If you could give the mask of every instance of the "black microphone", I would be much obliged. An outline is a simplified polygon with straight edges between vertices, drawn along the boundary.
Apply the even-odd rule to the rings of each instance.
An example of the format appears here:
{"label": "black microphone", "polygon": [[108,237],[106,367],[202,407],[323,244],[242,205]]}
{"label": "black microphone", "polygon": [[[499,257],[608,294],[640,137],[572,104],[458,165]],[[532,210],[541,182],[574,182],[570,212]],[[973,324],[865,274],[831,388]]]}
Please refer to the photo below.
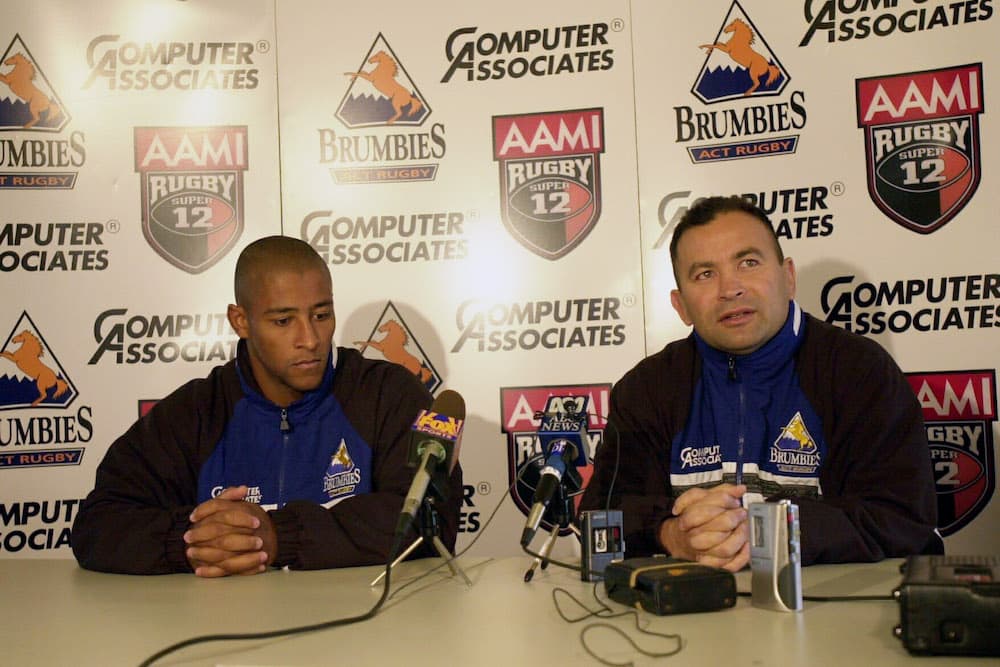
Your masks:
{"label": "black microphone", "polygon": [[444,390],[434,401],[430,410],[421,410],[412,426],[408,462],[409,466],[418,468],[404,502],[396,530],[396,535],[403,535],[412,522],[434,476],[444,469],[449,474],[457,462],[460,439],[465,417],[465,403],[460,394],[452,390]]}
{"label": "black microphone", "polygon": [[521,539],[521,544],[524,548],[530,543],[534,536],[550,501],[560,487],[568,466],[574,466],[572,473],[581,460],[586,464],[586,451],[584,444],[587,432],[587,415],[583,408],[587,404],[584,396],[580,411],[573,413],[544,413],[538,435],[543,447],[548,444],[546,461],[540,473],[540,478],[535,490],[532,508],[528,515]]}

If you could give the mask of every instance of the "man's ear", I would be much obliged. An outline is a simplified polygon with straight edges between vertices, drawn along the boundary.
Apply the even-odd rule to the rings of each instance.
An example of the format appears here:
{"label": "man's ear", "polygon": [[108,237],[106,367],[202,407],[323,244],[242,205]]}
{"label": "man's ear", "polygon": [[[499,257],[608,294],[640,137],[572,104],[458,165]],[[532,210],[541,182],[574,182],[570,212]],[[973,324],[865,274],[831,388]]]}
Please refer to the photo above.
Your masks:
{"label": "man's ear", "polygon": [[690,326],[694,323],[688,316],[685,304],[678,288],[671,291],[671,304],[682,320],[686,325]]}
{"label": "man's ear", "polygon": [[249,328],[249,323],[245,308],[241,306],[233,304],[229,304],[227,310],[227,317],[233,330],[237,333],[238,337],[242,339],[248,338]]}
{"label": "man's ear", "polygon": [[787,288],[789,292],[790,298],[794,299],[796,292],[796,271],[793,259],[789,257],[785,259],[783,267]]}

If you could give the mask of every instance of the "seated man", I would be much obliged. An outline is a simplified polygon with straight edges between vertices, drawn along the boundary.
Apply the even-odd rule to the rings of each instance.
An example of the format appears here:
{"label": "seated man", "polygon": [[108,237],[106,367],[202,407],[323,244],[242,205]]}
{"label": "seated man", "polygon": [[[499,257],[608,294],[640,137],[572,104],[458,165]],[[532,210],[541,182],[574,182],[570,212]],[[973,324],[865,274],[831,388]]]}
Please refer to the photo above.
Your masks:
{"label": "seated man", "polygon": [[672,305],[693,333],[640,362],[612,388],[608,433],[596,455],[594,473],[581,504],[581,510],[604,508],[610,491],[612,508],[622,509],[627,557],[664,553],[736,572],[749,562],[747,505],[751,500],[791,498],[799,507],[803,564],[875,560],[943,549],[936,531],[935,487],[920,406],[900,369],[877,343],[825,323],[804,313],[795,301],[795,267],[784,255],[765,213],[739,197],[713,197],[697,202],[677,225],[669,248],[677,287],[671,294]]}
{"label": "seated man", "polygon": [[[331,277],[325,262],[308,244],[290,237],[273,236],[250,243],[240,255],[235,270],[235,305],[228,306],[228,319],[240,338],[236,359],[172,392],[111,445],[97,471],[96,484],[76,515],[71,538],[74,554],[84,568],[110,572],[152,574],[190,571],[205,577],[260,573],[270,566],[310,569],[386,563],[400,511],[415,472],[406,466],[410,428],[420,410],[430,407],[431,397],[419,380],[397,364],[365,359],[357,350],[332,347],[335,324]],[[455,465],[448,501],[441,509],[442,540],[451,550],[455,543],[461,498],[461,469]]]}

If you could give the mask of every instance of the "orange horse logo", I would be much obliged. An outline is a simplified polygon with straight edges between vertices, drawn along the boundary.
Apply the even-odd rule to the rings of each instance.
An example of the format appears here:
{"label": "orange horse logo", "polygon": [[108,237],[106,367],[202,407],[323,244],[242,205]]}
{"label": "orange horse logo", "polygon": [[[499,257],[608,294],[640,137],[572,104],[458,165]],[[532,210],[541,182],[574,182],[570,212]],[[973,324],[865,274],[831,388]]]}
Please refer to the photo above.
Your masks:
{"label": "orange horse logo", "polygon": [[403,116],[403,108],[409,105],[409,110],[405,116],[410,117],[417,113],[423,105],[418,98],[396,81],[398,70],[398,64],[386,52],[379,50],[367,62],[376,66],[372,71],[345,72],[345,75],[354,78],[361,78],[369,82],[381,93],[390,100],[395,114],[385,122],[390,125]]}
{"label": "orange horse logo", "polygon": [[388,320],[378,328],[377,332],[385,334],[381,340],[355,341],[363,354],[367,347],[372,347],[383,355],[386,360],[402,366],[415,375],[425,384],[432,378],[432,371],[415,356],[405,349],[409,341],[407,334],[400,323],[395,320]]}
{"label": "orange horse logo", "polygon": [[56,390],[51,398],[57,398],[63,395],[68,389],[68,384],[56,376],[55,372],[40,360],[44,353],[41,343],[30,331],[25,330],[11,339],[15,343],[20,343],[20,347],[14,352],[0,352],[0,357],[9,359],[15,363],[18,369],[35,381],[39,394],[31,405],[36,406],[47,398],[48,392],[53,386]]}
{"label": "orange horse logo", "polygon": [[52,123],[61,113],[59,106],[46,95],[33,83],[37,74],[35,66],[21,53],[16,53],[3,62],[13,68],[8,74],[0,74],[0,82],[6,84],[15,95],[28,104],[31,118],[23,127],[27,129],[32,127],[41,120],[41,114],[46,113],[47,120]]}
{"label": "orange horse logo", "polygon": [[714,48],[729,55],[732,60],[749,71],[752,85],[742,94],[749,97],[760,85],[760,78],[766,74],[767,78],[765,85],[769,85],[775,81],[780,73],[779,68],[769,63],[765,57],[751,47],[755,40],[754,32],[746,23],[737,17],[724,28],[724,32],[733,34],[730,40],[724,43],[705,44],[698,46],[710,53]]}

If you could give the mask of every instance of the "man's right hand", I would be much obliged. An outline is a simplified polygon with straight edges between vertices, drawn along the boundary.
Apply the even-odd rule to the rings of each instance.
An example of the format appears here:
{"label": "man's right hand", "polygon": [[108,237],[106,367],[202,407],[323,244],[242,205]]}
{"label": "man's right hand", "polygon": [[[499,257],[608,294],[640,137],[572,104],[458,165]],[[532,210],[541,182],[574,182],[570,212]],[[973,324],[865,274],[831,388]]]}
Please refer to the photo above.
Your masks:
{"label": "man's right hand", "polygon": [[740,571],[749,561],[749,533],[746,510],[742,506],[741,499],[747,489],[744,485],[723,484],[710,488],[691,488],[675,500],[673,507],[673,517],[666,520],[660,526],[659,539],[663,547],[673,556],[732,571]]}
{"label": "man's right hand", "polygon": [[267,515],[260,507],[244,501],[247,486],[227,488],[218,496],[197,506],[191,514],[191,526],[183,537],[187,544],[186,555],[196,575],[204,577],[257,574],[265,571],[267,564],[274,561],[276,550],[276,539],[273,528]]}

